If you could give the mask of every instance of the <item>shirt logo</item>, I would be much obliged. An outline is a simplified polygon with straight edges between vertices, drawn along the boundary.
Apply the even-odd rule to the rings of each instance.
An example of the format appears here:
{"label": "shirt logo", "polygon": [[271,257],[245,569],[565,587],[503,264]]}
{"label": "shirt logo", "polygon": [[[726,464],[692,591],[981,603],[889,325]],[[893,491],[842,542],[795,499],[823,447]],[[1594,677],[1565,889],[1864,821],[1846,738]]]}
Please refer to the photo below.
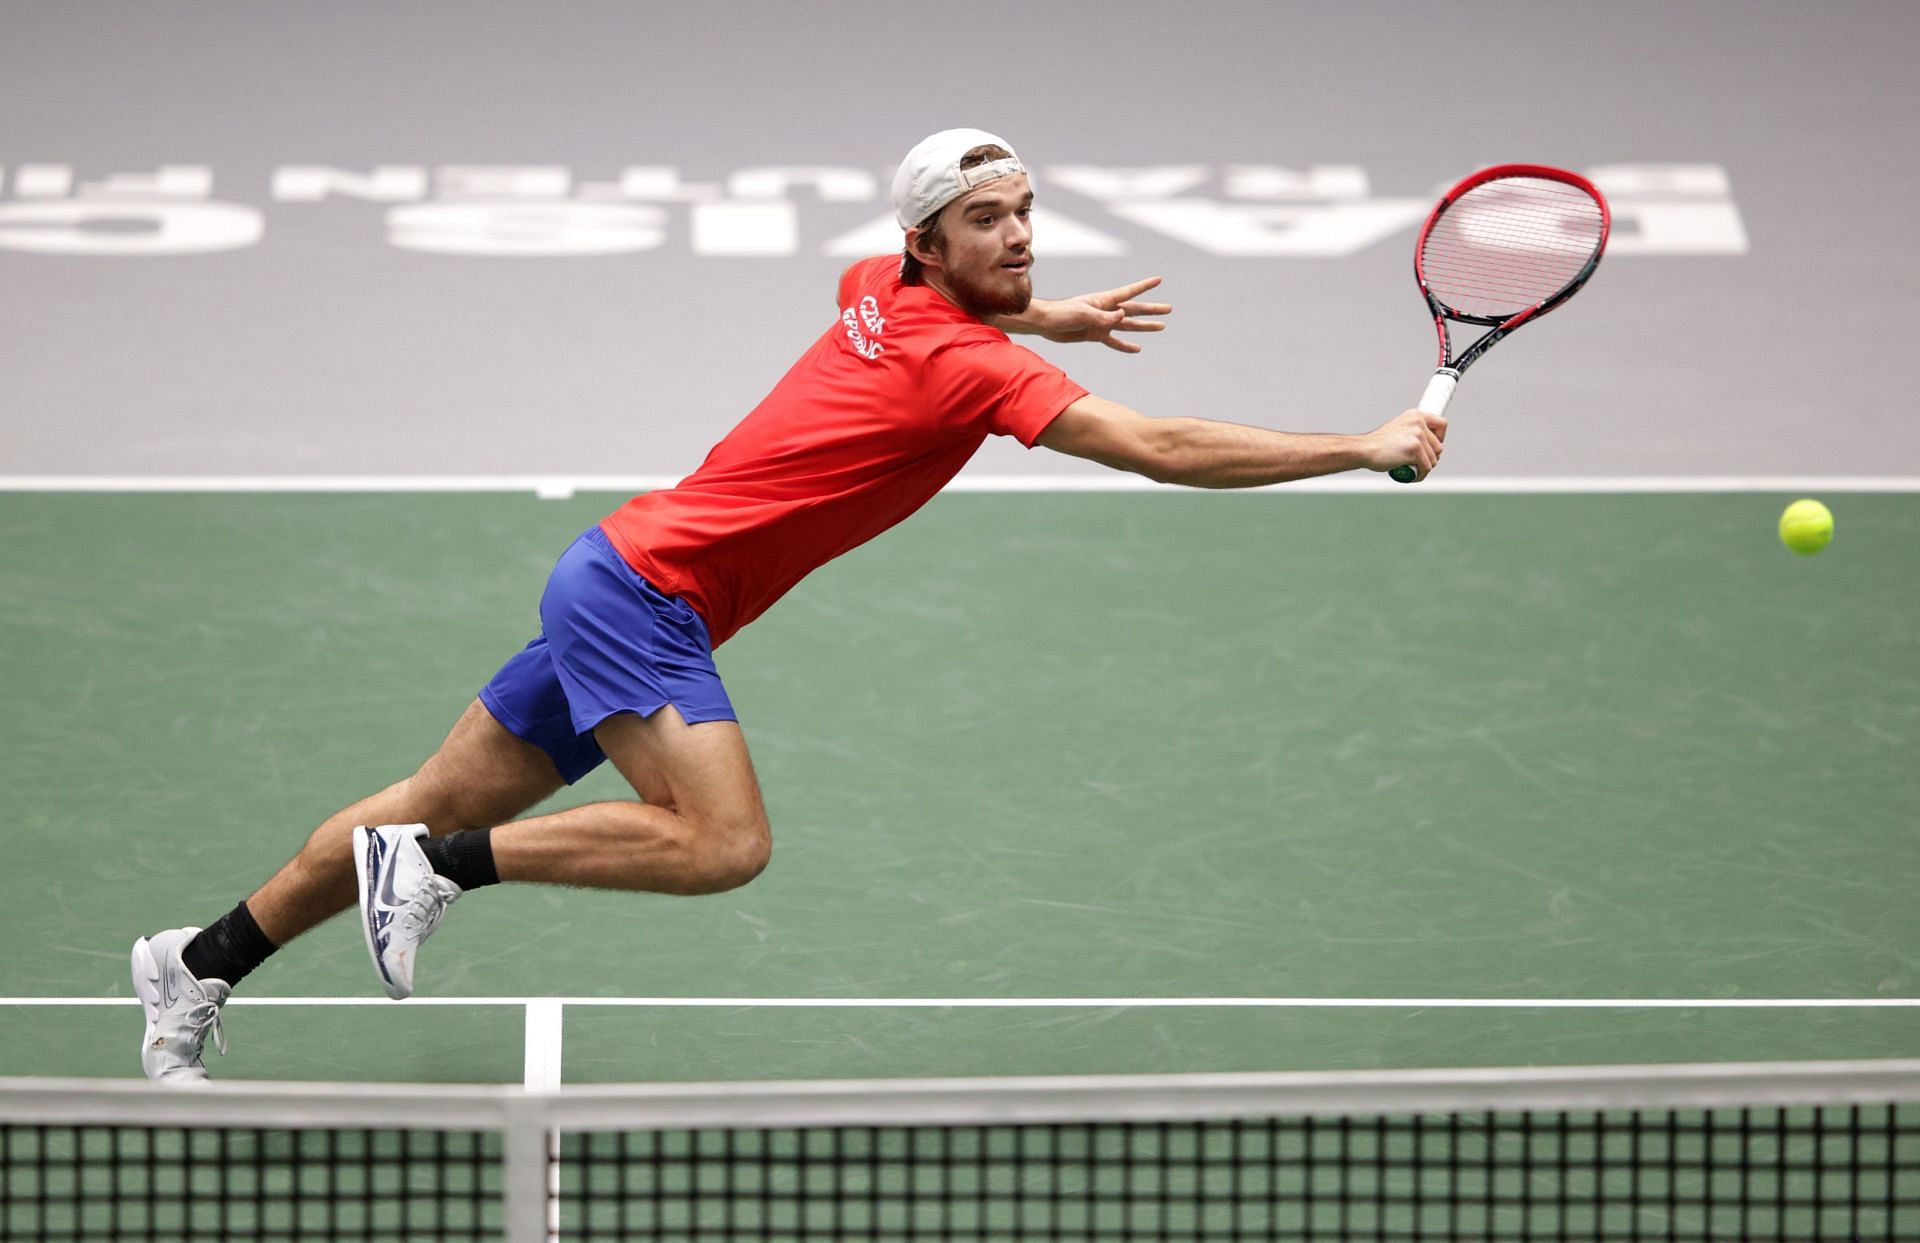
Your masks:
{"label": "shirt logo", "polygon": [[843,310],[842,319],[847,335],[856,353],[869,360],[876,359],[883,351],[884,345],[877,339],[884,330],[886,321],[878,312],[877,299],[870,294],[861,298],[857,308],[850,307]]}

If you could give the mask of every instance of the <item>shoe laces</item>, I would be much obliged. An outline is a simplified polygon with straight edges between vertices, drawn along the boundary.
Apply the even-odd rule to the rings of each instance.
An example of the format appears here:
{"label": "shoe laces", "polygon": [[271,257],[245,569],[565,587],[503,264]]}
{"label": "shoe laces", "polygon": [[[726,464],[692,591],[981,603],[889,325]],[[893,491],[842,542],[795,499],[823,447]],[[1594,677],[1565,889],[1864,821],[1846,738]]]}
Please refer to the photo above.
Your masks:
{"label": "shoe laces", "polygon": [[411,898],[401,916],[402,928],[422,939],[433,932],[443,917],[447,906],[463,892],[455,883],[437,875],[430,875]]}
{"label": "shoe laces", "polygon": [[193,1007],[186,1014],[183,1020],[188,1036],[193,1043],[196,1057],[210,1033],[216,1049],[223,1057],[229,1050],[220,1015],[220,1004],[210,1000]]}

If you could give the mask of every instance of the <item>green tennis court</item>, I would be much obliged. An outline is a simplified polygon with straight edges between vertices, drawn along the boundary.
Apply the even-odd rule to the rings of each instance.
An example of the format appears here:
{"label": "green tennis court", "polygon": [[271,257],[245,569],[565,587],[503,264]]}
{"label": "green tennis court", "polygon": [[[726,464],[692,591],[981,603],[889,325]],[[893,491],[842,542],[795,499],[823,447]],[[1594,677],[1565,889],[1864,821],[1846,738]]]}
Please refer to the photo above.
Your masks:
{"label": "green tennis court", "polygon": [[[462,902],[423,959],[420,1003],[381,1002],[357,930],[338,920],[276,957],[236,997],[218,1077],[522,1081],[535,1028],[565,1082],[1888,1057],[1920,1048],[1914,897],[1920,885],[1918,494],[1830,495],[1841,533],[1820,558],[1790,557],[1770,530],[1785,494],[1369,495],[946,494],[913,521],[823,571],[719,653],[765,787],[775,829],[774,866],[747,889],[696,900],[503,887]],[[0,875],[8,916],[0,1043],[10,1075],[135,1076],[138,1032],[124,956],[135,935],[219,915],[279,864],[326,813],[412,770],[496,665],[534,632],[534,604],[554,555],[618,498],[509,495],[11,495],[0,496],[0,665],[10,709],[0,719],[11,863]],[[562,798],[619,797],[618,777],[600,772]]]}

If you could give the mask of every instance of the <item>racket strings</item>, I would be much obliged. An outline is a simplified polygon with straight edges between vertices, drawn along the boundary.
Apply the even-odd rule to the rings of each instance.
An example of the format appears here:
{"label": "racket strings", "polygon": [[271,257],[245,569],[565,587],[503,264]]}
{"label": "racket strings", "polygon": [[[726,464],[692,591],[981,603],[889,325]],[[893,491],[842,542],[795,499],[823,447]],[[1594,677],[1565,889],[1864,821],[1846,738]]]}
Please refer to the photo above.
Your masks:
{"label": "racket strings", "polygon": [[1421,275],[1428,288],[1444,306],[1460,314],[1505,318],[1552,298],[1578,277],[1597,252],[1604,236],[1601,205],[1579,187],[1539,178],[1510,177],[1482,183],[1449,204],[1429,229],[1421,250]]}

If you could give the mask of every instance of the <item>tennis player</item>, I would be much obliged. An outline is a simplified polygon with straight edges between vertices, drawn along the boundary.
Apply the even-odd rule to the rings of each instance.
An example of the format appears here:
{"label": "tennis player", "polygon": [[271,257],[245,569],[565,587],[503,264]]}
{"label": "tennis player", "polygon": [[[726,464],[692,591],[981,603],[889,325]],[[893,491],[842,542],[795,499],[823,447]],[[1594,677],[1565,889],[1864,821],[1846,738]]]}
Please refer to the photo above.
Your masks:
{"label": "tennis player", "polygon": [[[744,737],[711,653],[816,568],[892,527],[930,500],[990,435],[1003,435],[1169,483],[1218,488],[1265,485],[1360,468],[1430,470],[1441,456],[1445,421],[1410,410],[1365,435],[1293,434],[1198,418],[1152,419],[1095,396],[1006,334],[1015,332],[1139,351],[1116,334],[1159,330],[1169,305],[1137,301],[1159,278],[1053,303],[1032,298],[1031,180],[1009,143],[978,129],[938,132],[912,148],[891,188],[905,253],[856,262],[838,283],[838,317],[765,398],[678,486],[629,499],[560,556],[540,602],[541,633],[497,671],[417,773],[331,816],[267,884],[206,928],[180,927],[137,940],[132,951],[133,984],[144,1005],[143,1071],[157,1081],[201,1082],[206,1040],[226,1052],[219,1011],[234,987],[286,942],[357,903],[374,968],[391,998],[412,994],[417,953],[455,898],[501,881],[688,894],[718,893],[750,882],[769,862],[770,828]],[[637,797],[515,819],[609,759]]]}

